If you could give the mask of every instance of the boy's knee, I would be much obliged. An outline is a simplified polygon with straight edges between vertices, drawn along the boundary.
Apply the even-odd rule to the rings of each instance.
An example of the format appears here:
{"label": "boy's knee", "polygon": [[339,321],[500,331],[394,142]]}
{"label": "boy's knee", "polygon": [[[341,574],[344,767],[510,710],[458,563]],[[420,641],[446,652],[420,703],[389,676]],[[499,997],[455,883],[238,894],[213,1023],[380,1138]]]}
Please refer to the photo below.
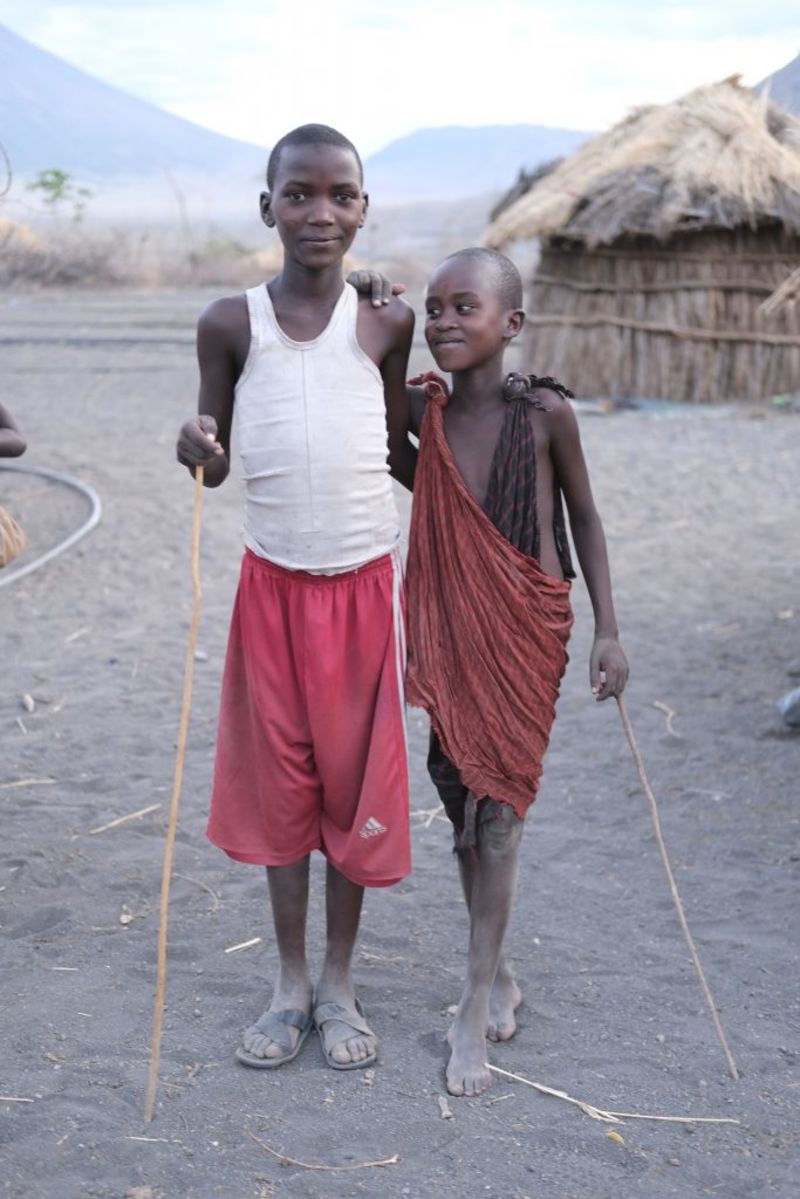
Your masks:
{"label": "boy's knee", "polygon": [[511,806],[491,799],[485,799],[484,803],[487,807],[484,818],[479,820],[477,841],[479,854],[488,854],[498,858],[514,855],[519,847],[523,829],[523,822],[516,814]]}

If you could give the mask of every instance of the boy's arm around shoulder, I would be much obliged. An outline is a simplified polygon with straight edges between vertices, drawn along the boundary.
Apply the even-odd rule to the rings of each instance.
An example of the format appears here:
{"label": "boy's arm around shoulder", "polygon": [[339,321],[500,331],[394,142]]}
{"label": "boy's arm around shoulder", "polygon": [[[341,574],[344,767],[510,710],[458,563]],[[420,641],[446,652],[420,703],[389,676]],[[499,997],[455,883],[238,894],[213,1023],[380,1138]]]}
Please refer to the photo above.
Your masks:
{"label": "boy's arm around shoulder", "polygon": [[628,663],[619,641],[613,601],[605,534],[594,502],[587,468],[580,440],[577,418],[569,401],[548,390],[542,397],[547,416],[550,453],[556,478],[566,501],[574,544],[593,607],[595,622],[595,636],[590,661],[590,684],[599,701],[621,694],[628,678]]}
{"label": "boy's arm around shoulder", "polygon": [[414,313],[408,304],[396,295],[378,309],[372,308],[372,320],[381,324],[383,332],[383,343],[386,348],[379,367],[383,381],[386,410],[389,467],[391,475],[409,490],[413,489],[417,450],[407,437],[412,426],[410,396],[406,384],[409,357],[413,336],[415,320]]}
{"label": "boy's arm around shoulder", "polygon": [[204,485],[215,488],[226,478],[230,468],[230,442],[235,386],[246,357],[250,334],[246,300],[244,296],[234,296],[215,301],[200,316],[197,329],[197,356],[200,373],[198,416],[186,421],[180,431],[176,448],[178,461],[187,467],[193,476],[198,465],[204,466]]}
{"label": "boy's arm around shoulder", "polygon": [[0,457],[16,457],[22,455],[26,449],[26,442],[20,434],[17,426],[8,409],[0,402]]}

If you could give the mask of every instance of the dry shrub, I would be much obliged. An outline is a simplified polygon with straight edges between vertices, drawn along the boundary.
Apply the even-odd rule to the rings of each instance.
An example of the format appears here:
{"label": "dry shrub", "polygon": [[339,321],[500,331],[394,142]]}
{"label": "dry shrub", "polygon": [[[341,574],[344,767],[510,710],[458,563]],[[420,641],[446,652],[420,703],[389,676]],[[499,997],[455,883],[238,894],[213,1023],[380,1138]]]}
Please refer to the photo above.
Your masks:
{"label": "dry shrub", "polygon": [[[281,270],[284,250],[277,239],[257,249],[221,232],[190,239],[176,230],[119,230],[84,224],[75,225],[58,222],[34,230],[25,224],[0,218],[0,285],[37,286],[111,286],[152,288],[199,287],[245,288]],[[373,259],[347,255],[344,264],[345,274],[363,264],[407,285],[410,294],[421,291],[433,264],[441,255],[424,256],[411,251],[401,238],[396,244],[385,244]]]}
{"label": "dry shrub", "polygon": [[0,216],[0,250],[4,255],[19,248],[31,250],[41,246],[40,241],[29,226],[19,222],[15,222]]}
{"label": "dry shrub", "polygon": [[279,243],[256,251],[230,238],[216,236],[190,243],[173,233],[149,230],[137,232],[56,224],[49,228],[35,231],[23,223],[0,219],[0,285],[63,286],[73,285],[98,286],[170,287],[199,285],[246,286],[281,268],[282,254]]}
{"label": "dry shrub", "polygon": [[22,274],[32,270],[39,271],[46,257],[46,248],[29,226],[0,217],[0,283],[10,283]]}
{"label": "dry shrub", "polygon": [[190,251],[187,257],[187,267],[191,276],[184,281],[198,285],[251,286],[257,281],[280,270],[283,260],[282,247],[277,243],[255,251],[232,239],[214,237],[198,245]]}
{"label": "dry shrub", "polygon": [[59,229],[55,237],[45,237],[23,223],[0,218],[0,284],[72,285],[77,283],[102,284],[119,282],[114,273],[112,260],[113,242],[108,236],[94,235],[89,236],[72,229]]}

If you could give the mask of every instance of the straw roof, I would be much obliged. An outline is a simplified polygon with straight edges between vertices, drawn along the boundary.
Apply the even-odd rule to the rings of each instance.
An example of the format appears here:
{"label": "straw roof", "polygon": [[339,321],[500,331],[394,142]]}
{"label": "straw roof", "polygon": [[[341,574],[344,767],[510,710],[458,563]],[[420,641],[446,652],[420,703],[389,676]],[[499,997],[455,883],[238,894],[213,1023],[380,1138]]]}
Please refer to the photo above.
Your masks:
{"label": "straw roof", "polygon": [[738,75],[719,83],[698,88],[672,104],[639,108],[610,130],[589,140],[532,185],[530,190],[497,216],[486,233],[485,244],[498,248],[515,239],[558,236],[584,243],[589,248],[610,244],[623,235],[645,235],[663,240],[678,232],[780,223],[791,233],[800,235],[800,120],[740,84]]}

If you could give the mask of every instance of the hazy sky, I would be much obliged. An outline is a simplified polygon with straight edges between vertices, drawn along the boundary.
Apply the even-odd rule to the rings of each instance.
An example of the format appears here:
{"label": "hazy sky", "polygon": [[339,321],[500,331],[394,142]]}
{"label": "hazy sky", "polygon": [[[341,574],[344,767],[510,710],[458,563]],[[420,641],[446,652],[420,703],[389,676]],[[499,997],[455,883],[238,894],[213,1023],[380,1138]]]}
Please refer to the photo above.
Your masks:
{"label": "hazy sky", "polygon": [[696,85],[739,72],[752,84],[800,52],[800,0],[693,0],[552,0],[279,0],[0,0],[0,23],[99,78],[184,117],[231,136],[267,145],[292,126],[316,119],[340,127],[366,154],[417,127],[529,122],[583,129],[604,128],[636,104],[667,101]]}

